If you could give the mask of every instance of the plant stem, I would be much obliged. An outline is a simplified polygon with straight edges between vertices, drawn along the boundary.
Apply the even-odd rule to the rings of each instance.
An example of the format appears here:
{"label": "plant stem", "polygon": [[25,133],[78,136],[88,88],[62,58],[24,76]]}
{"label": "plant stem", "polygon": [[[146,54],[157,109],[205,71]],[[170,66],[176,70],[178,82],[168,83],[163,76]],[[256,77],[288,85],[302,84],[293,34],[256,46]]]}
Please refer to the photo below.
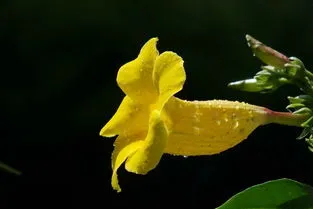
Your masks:
{"label": "plant stem", "polygon": [[0,170],[6,171],[12,173],[16,175],[21,175],[21,172],[16,169],[11,167],[0,161]]}
{"label": "plant stem", "polygon": [[273,111],[268,109],[266,110],[269,117],[268,123],[274,123],[284,125],[293,126],[302,127],[301,124],[307,120],[310,116],[309,114],[295,114],[287,112],[281,112]]}

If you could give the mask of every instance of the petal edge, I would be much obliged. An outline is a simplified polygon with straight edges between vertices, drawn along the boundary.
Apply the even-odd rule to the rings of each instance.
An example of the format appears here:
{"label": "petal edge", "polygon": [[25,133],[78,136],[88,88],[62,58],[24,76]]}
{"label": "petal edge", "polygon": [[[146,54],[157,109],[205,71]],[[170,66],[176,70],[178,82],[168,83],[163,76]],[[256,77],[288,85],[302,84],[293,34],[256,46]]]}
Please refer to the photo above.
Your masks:
{"label": "petal edge", "polygon": [[183,64],[184,62],[182,58],[175,53],[170,51],[166,51],[159,56],[156,60],[155,67],[153,73],[153,81],[158,90],[159,98],[158,104],[159,106],[159,110],[163,108],[163,106],[168,100],[172,96],[181,90],[182,90],[184,83],[186,79],[186,75]]}
{"label": "petal edge", "polygon": [[120,68],[117,75],[117,82],[119,86],[123,91],[127,95],[137,102],[146,104],[149,103],[153,103],[157,98],[157,93],[152,80],[152,75],[155,61],[159,53],[156,47],[157,42],[159,38],[152,38],[146,42],[140,51],[138,57],[134,60],[127,63]]}
{"label": "petal edge", "polygon": [[113,172],[112,173],[111,182],[112,188],[118,192],[122,192],[118,182],[118,176],[117,171],[122,164],[126,161],[126,159],[134,153],[142,146],[143,142],[142,140],[135,140],[135,137],[130,140],[126,138],[119,136],[116,140],[114,144],[115,146],[114,150],[112,154],[112,168]]}
{"label": "petal edge", "polygon": [[125,96],[123,100],[115,113],[109,121],[105,125],[100,131],[100,135],[106,137],[113,137],[119,134],[130,132],[133,130],[139,131],[138,130],[146,129],[147,127],[146,121],[148,120],[148,110],[145,108],[134,102],[130,97],[126,96]]}
{"label": "petal edge", "polygon": [[162,121],[161,116],[159,111],[153,111],[150,116],[149,127],[148,133],[143,143],[142,147],[131,156],[127,160],[125,166],[126,170],[138,174],[143,174],[143,175],[147,173],[156,167],[161,159],[167,144],[168,132],[164,122]]}

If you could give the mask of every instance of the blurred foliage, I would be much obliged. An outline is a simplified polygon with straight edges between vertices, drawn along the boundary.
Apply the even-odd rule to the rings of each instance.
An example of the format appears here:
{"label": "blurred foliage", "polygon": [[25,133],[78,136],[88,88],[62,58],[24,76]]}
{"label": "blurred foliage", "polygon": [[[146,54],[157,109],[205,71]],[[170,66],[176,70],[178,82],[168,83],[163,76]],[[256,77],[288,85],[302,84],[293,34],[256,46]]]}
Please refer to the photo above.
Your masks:
{"label": "blurred foliage", "polygon": [[225,203],[216,209],[244,209],[260,208],[267,209],[265,208],[278,209],[290,209],[294,208],[301,209],[313,209],[313,188],[307,185],[288,179],[279,179],[266,182],[265,183],[253,186],[239,193],[230,199]]}

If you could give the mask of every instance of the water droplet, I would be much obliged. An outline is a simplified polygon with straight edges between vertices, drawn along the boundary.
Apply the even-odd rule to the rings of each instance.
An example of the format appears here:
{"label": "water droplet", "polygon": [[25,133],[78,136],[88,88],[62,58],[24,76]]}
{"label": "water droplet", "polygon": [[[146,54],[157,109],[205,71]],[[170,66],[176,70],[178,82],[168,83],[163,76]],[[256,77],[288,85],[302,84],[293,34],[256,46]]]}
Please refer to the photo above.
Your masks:
{"label": "water droplet", "polygon": [[195,104],[195,111],[193,117],[193,122],[198,123],[200,122],[200,118],[203,114],[200,110],[200,105],[199,104]]}
{"label": "water droplet", "polygon": [[184,158],[188,158],[188,156],[183,156]]}
{"label": "water droplet", "polygon": [[191,117],[193,118],[193,122],[194,124],[198,124],[200,121],[200,119],[198,115],[196,114],[195,114]]}
{"label": "water droplet", "polygon": [[193,129],[195,135],[200,135],[200,128],[196,126],[194,126]]}
{"label": "water droplet", "polygon": [[236,121],[234,127],[234,129],[237,129],[239,126],[239,121]]}
{"label": "water droplet", "polygon": [[199,117],[203,115],[204,114],[200,111],[197,111],[196,110],[195,115]]}

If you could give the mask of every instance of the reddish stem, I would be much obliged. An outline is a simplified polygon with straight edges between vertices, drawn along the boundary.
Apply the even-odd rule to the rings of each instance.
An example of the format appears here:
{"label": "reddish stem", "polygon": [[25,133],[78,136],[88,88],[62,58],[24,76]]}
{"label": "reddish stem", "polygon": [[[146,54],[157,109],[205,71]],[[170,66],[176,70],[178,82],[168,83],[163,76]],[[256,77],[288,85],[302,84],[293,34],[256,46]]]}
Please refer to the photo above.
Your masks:
{"label": "reddish stem", "polygon": [[267,113],[269,117],[268,123],[274,123],[284,125],[292,126],[296,126],[301,127],[301,124],[306,121],[309,117],[309,115],[307,114],[295,114],[288,112],[283,112],[273,111],[269,109],[265,108],[265,110]]}

